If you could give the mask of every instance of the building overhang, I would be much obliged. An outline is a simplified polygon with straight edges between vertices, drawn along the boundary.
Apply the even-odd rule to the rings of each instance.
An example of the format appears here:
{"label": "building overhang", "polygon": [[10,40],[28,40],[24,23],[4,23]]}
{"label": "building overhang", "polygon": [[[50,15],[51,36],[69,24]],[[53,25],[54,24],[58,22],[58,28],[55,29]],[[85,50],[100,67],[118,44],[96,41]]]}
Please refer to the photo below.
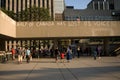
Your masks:
{"label": "building overhang", "polygon": [[99,37],[120,37],[120,29],[119,24],[120,26],[120,21],[39,21],[29,22],[31,21],[23,22],[17,22],[13,20],[8,16],[1,11],[0,12],[0,35],[1,39],[3,36],[6,37],[19,38],[30,38],[28,39],[35,38],[50,39],[59,38],[82,38]]}
{"label": "building overhang", "polygon": [[0,35],[5,35],[11,37],[16,37],[16,21],[15,21],[12,19],[10,17],[0,10]]}

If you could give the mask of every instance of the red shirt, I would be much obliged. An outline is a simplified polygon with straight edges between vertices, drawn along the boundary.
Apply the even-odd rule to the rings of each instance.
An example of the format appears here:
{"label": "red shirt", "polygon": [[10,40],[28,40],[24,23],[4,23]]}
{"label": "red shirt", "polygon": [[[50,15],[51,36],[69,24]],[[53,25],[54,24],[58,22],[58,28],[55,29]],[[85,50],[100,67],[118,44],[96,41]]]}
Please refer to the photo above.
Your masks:
{"label": "red shirt", "polygon": [[61,53],[61,57],[63,60],[64,56],[64,53]]}
{"label": "red shirt", "polygon": [[15,49],[12,48],[11,52],[13,53],[11,54],[15,54]]}

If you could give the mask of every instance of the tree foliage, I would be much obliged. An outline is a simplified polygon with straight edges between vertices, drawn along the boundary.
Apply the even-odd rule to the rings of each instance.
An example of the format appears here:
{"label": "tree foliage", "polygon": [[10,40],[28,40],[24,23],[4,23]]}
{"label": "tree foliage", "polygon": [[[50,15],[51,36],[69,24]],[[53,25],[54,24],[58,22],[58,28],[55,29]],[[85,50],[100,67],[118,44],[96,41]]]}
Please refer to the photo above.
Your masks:
{"label": "tree foliage", "polygon": [[2,8],[0,9],[10,17],[15,20],[16,18],[15,17],[16,15],[17,14],[12,11],[8,11]]}
{"label": "tree foliage", "polygon": [[53,19],[50,17],[49,10],[44,8],[32,7],[30,8],[28,8],[24,10],[17,13],[12,12],[14,11],[9,11],[2,9],[2,11],[3,11],[9,16],[17,21],[49,21]]}

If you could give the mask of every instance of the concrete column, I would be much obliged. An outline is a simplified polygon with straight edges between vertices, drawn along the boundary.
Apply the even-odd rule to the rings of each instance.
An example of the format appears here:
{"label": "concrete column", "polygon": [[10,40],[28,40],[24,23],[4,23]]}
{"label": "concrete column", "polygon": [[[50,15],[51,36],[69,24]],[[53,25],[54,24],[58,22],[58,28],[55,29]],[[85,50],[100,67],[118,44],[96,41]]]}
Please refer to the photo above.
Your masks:
{"label": "concrete column", "polygon": [[109,2],[107,2],[107,10],[109,10]]}
{"label": "concrete column", "polygon": [[27,40],[27,46],[30,47],[30,40]]}
{"label": "concrete column", "polygon": [[104,46],[103,44],[104,48],[104,55],[108,56],[109,54],[109,40],[110,39],[106,38],[103,40]]}
{"label": "concrete column", "polygon": [[21,0],[19,0],[18,3],[19,4],[18,7],[18,11],[21,11]]}
{"label": "concrete column", "polygon": [[40,0],[40,8],[42,8],[43,7],[42,0]]}
{"label": "concrete column", "polygon": [[100,10],[100,1],[98,1],[98,10]]}
{"label": "concrete column", "polygon": [[16,41],[13,41],[13,46],[16,50],[17,47],[16,46]]}
{"label": "concrete column", "polygon": [[56,39],[54,40],[53,41],[54,48],[58,47],[58,40]]}
{"label": "concrete column", "polygon": [[12,46],[12,41],[9,41],[9,50],[11,50]]}
{"label": "concrete column", "polygon": [[52,12],[51,14],[51,0],[49,0],[49,4],[48,2],[49,6],[49,11],[51,17]]}
{"label": "concrete column", "polygon": [[5,41],[5,51],[8,51],[8,41]]}
{"label": "concrete column", "polygon": [[44,8],[47,8],[47,0],[45,0],[44,3]]}
{"label": "concrete column", "polygon": [[12,0],[10,0],[10,11],[12,11]]}
{"label": "concrete column", "polygon": [[67,40],[69,41],[68,44],[69,45],[71,45],[71,39]]}
{"label": "concrete column", "polygon": [[31,0],[31,4],[32,6],[31,7],[35,6],[34,5],[34,0]]}
{"label": "concrete column", "polygon": [[6,4],[5,2],[6,6],[6,10],[8,10],[8,0],[6,0]]}
{"label": "concrete column", "polygon": [[23,10],[25,10],[25,0],[23,0]]}
{"label": "concrete column", "polygon": [[38,7],[38,0],[36,0],[36,7]]}
{"label": "concrete column", "polygon": [[95,10],[95,2],[93,0],[93,10]]}
{"label": "concrete column", "polygon": [[22,39],[21,44],[23,48],[24,46],[24,41]]}
{"label": "concrete column", "polygon": [[21,47],[21,42],[20,39],[17,43],[17,45]]}
{"label": "concrete column", "polygon": [[27,0],[27,8],[29,8],[30,2],[31,1]]}

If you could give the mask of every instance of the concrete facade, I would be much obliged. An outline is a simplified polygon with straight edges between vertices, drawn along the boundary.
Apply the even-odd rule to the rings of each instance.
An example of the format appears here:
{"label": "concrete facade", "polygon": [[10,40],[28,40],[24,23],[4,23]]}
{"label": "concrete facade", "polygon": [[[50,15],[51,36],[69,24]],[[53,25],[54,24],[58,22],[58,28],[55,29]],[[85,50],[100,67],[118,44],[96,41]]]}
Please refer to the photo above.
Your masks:
{"label": "concrete facade", "polygon": [[[73,41],[70,39],[83,38],[103,37],[105,38],[118,37],[119,39],[120,35],[120,26],[119,28],[120,22],[118,21],[41,21],[29,22],[17,22],[13,20],[1,11],[0,12],[0,46],[0,50],[8,51],[9,50],[13,47],[16,48],[19,44],[23,46],[24,45],[25,47],[25,44],[31,44],[35,42],[38,42],[38,44],[41,44],[41,40],[43,42],[45,42],[40,39],[48,40],[47,42],[48,43],[52,41],[49,41],[51,39],[53,41],[56,41],[57,44],[57,39],[69,39],[67,45],[71,44],[72,42]],[[108,44],[108,40],[106,41],[104,41],[107,46]],[[7,39],[5,39],[9,37],[8,36],[13,38]],[[107,52],[107,51],[108,50],[104,51]],[[3,37],[4,35],[4,39]],[[45,45],[47,45],[46,43]]]}
{"label": "concrete facade", "polygon": [[86,9],[75,9],[71,7],[72,8],[67,7],[64,12],[64,20],[67,21],[75,21],[79,20],[84,21],[120,21],[120,6],[118,5],[119,3],[119,1],[115,0],[90,0],[92,1],[88,4]]}
{"label": "concrete facade", "polygon": [[1,11],[0,12],[0,34],[1,34],[12,37],[16,37],[16,21],[15,21],[8,16],[4,13]]}
{"label": "concrete facade", "polygon": [[16,29],[17,27],[16,32],[17,32],[16,35],[17,38],[23,38],[21,37],[31,38],[29,37],[35,38],[39,37],[44,38],[57,37],[55,38],[60,37],[107,37],[120,36],[120,27],[117,25],[120,25],[120,22],[118,21],[112,22],[114,21],[91,21],[93,22],[87,21],[82,21],[84,22],[77,21],[79,22],[75,21],[71,21],[67,22],[63,21],[57,21],[53,22],[49,21],[51,22],[17,22]]}
{"label": "concrete facade", "polygon": [[59,37],[107,37],[120,36],[120,26],[119,28],[120,22],[118,21],[50,21],[34,22],[16,22],[10,18],[1,11],[0,12],[0,34],[1,34],[12,37],[17,38],[44,38],[48,37],[46,38]]}

